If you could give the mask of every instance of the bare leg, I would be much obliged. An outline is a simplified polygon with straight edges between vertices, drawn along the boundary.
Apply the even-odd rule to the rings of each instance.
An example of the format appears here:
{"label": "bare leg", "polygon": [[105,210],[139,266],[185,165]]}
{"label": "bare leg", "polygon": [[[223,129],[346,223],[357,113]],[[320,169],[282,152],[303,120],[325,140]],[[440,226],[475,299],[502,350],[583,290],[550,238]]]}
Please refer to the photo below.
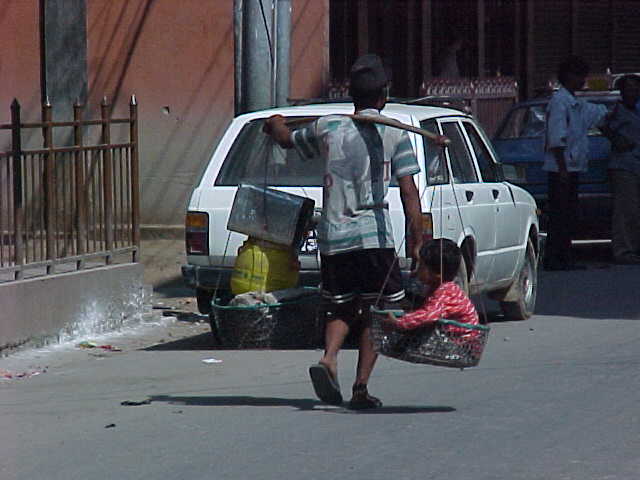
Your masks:
{"label": "bare leg", "polygon": [[370,327],[366,326],[362,331],[359,344],[359,354],[356,375],[355,384],[367,384],[376,362],[378,355],[375,351],[373,344],[370,337]]}
{"label": "bare leg", "polygon": [[346,337],[349,332],[349,326],[344,320],[337,318],[333,318],[327,321],[325,335],[325,350],[320,362],[328,367],[334,379],[337,379],[337,359],[338,353],[342,346]]}

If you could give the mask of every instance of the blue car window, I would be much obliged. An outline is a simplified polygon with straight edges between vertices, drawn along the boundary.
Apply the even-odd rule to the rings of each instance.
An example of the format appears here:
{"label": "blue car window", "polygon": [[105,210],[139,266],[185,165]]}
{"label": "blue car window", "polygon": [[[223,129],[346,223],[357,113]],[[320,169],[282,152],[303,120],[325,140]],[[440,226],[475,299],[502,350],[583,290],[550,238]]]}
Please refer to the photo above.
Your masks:
{"label": "blue car window", "polygon": [[524,116],[524,120],[522,130],[520,134],[521,137],[539,137],[543,136],[545,128],[546,116],[545,105],[536,105],[528,108]]}

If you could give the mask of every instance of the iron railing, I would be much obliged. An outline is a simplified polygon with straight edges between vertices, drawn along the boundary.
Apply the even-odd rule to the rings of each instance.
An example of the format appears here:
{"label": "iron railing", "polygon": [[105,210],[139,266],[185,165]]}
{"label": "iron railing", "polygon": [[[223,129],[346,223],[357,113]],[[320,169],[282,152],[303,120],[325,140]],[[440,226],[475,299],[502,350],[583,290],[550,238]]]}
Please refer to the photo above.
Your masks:
{"label": "iron railing", "polygon": [[[73,105],[73,121],[52,121],[52,108],[47,100],[42,107],[42,121],[38,123],[22,123],[20,104],[15,99],[11,106],[11,124],[0,124],[0,134],[11,131],[11,151],[0,151],[0,282],[112,264],[123,257],[128,262],[137,262],[140,239],[139,216],[139,177],[137,109],[136,99],[131,97],[128,118],[111,118],[111,105],[104,99],[100,107],[100,119],[83,120],[85,106],[78,104]],[[43,139],[41,148],[23,149],[23,138],[32,137],[40,131]],[[112,142],[113,129],[121,142]]]}

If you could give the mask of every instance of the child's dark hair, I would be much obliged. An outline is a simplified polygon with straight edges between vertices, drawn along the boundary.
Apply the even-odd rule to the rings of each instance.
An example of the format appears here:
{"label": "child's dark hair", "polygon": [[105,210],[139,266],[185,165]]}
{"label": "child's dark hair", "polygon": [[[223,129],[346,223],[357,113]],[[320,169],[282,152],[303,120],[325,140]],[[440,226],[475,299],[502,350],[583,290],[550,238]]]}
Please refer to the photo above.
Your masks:
{"label": "child's dark hair", "polygon": [[432,271],[441,275],[443,282],[453,281],[459,269],[462,256],[460,248],[452,241],[448,239],[435,239],[428,242],[421,247],[420,254],[420,261]]}

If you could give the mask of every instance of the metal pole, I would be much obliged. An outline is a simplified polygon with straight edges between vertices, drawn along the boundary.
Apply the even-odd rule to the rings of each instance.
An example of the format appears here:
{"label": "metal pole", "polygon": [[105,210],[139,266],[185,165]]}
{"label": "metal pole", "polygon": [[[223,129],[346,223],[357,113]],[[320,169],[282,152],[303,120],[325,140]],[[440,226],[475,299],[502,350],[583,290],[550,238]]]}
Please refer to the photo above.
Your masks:
{"label": "metal pole", "polygon": [[131,155],[131,203],[132,241],[133,245],[137,247],[133,255],[133,261],[136,262],[140,259],[140,204],[139,181],[139,146],[138,123],[138,114],[136,97],[132,95],[130,103],[130,129]]}
{"label": "metal pole", "polygon": [[[47,96],[42,107],[42,111],[44,147],[48,151],[44,157],[44,178],[45,200],[45,211],[44,211],[46,230],[46,260],[54,260],[57,255],[57,219],[55,213],[55,203],[56,198],[55,189],[56,184],[55,155],[52,151],[53,145],[52,106]],[[52,262],[47,265],[47,274],[55,273],[55,264]]]}
{"label": "metal pole", "polygon": [[[86,253],[87,229],[87,200],[85,182],[84,151],[78,150],[74,153],[75,185],[76,207],[76,231],[77,235],[76,242],[76,251],[77,255],[81,256]],[[83,117],[83,106],[78,98],[73,107],[74,113],[74,144],[79,147],[83,147],[83,134],[84,127],[82,123]],[[84,260],[82,258],[75,263],[78,270],[84,268]]]}
{"label": "metal pole", "polygon": [[243,2],[242,23],[243,27],[242,38],[242,78],[241,85],[242,91],[241,96],[242,102],[241,113],[264,109],[273,105],[272,90],[272,64],[273,60],[272,39],[272,4],[271,0],[252,0]]}
{"label": "metal pole", "polygon": [[292,11],[291,0],[276,0],[275,21],[276,40],[275,85],[275,102],[276,106],[286,106],[288,103],[290,83],[290,50],[291,28],[291,13]]}
{"label": "metal pole", "polygon": [[114,224],[113,205],[113,170],[110,134],[110,106],[106,97],[104,97],[101,106],[102,143],[104,144],[104,148],[102,156],[103,164],[103,183],[102,187],[103,191],[104,207],[104,249],[106,252],[105,263],[109,266],[112,262],[112,254],[114,238],[113,228]]}
{"label": "metal pole", "polygon": [[242,107],[244,99],[242,93],[243,93],[242,86],[243,84],[242,79],[243,41],[242,43],[243,31],[243,0],[234,0],[234,91],[235,95],[234,102],[234,113],[236,116],[241,113],[243,109]]}
{"label": "metal pole", "polygon": [[[11,105],[12,129],[12,148],[13,152],[12,165],[13,180],[14,242],[14,255],[15,265],[20,267],[25,263],[24,253],[23,224],[24,215],[23,198],[22,163],[21,134],[21,119],[20,104],[15,98]],[[14,278],[16,280],[22,279],[24,273],[22,267],[15,271]]]}

